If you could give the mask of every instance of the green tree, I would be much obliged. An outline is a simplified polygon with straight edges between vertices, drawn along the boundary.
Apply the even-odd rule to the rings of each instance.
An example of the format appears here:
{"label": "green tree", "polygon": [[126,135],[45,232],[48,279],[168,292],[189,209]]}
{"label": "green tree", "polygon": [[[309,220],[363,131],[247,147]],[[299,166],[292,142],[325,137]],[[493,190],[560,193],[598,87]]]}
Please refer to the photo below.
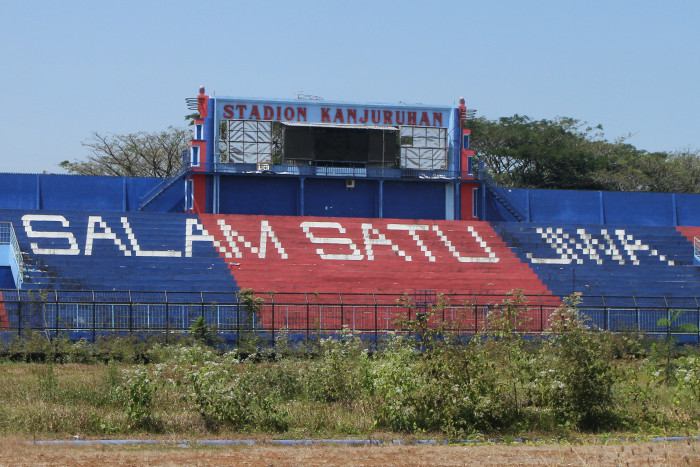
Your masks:
{"label": "green tree", "polygon": [[590,175],[604,169],[609,162],[609,154],[613,151],[602,138],[602,127],[587,127],[584,123],[572,118],[559,117],[554,120],[544,120],[535,121],[526,116],[516,115],[509,117],[504,117],[494,121],[483,118],[476,119],[470,123],[472,131],[472,146],[478,159],[484,162],[487,168],[497,181],[506,186],[536,188],[599,189],[604,188]]}
{"label": "green tree", "polygon": [[690,150],[678,151],[671,153],[660,152],[654,153],[648,153],[631,148],[626,148],[614,154],[611,170],[595,174],[596,178],[609,189],[621,191],[644,191],[659,192],[700,193],[700,152]]}
{"label": "green tree", "polygon": [[526,188],[575,189],[700,193],[700,151],[686,150],[673,153],[661,152],[650,153],[627,143],[625,137],[612,142],[605,139],[601,125],[589,126],[584,122],[572,118],[558,117],[552,120],[535,120],[517,114],[513,116],[491,120],[481,117],[470,122],[472,133],[471,143],[478,159],[484,162],[489,173],[504,186]]}
{"label": "green tree", "polygon": [[182,167],[182,153],[188,149],[191,136],[190,130],[177,128],[171,126],[165,130],[153,133],[141,132],[123,135],[93,133],[91,138],[81,143],[88,151],[88,156],[82,161],[63,161],[59,165],[69,173],[81,175],[121,176],[138,177],[169,177],[177,173]]}

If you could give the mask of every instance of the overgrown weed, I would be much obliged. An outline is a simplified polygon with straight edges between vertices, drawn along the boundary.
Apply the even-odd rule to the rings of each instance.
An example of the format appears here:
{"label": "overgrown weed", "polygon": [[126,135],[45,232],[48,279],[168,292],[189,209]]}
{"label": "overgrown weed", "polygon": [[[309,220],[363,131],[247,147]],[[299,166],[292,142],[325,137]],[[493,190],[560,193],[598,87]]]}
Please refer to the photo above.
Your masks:
{"label": "overgrown weed", "polygon": [[[100,339],[96,344],[63,340],[49,342],[44,335],[25,333],[25,340],[9,343],[22,362],[38,352],[45,352],[46,364],[2,363],[5,376],[0,382],[0,396],[4,398],[0,428],[3,434],[43,433],[58,437],[76,431],[89,436],[151,432],[179,433],[185,436],[208,433],[256,432],[285,434],[289,436],[365,436],[390,432],[402,436],[438,436],[453,440],[484,436],[514,437],[529,433],[555,438],[577,436],[582,433],[698,433],[700,414],[700,356],[694,347],[681,348],[670,357],[672,377],[666,378],[668,356],[642,344],[644,336],[615,335],[592,328],[578,311],[575,298],[552,315],[549,332],[542,340],[516,332],[525,322],[527,304],[516,290],[502,303],[491,308],[484,329],[467,340],[460,337],[449,323],[438,325],[433,317],[449,305],[440,299],[418,312],[409,299],[403,303],[408,312],[398,323],[399,330],[369,353],[364,342],[346,327],[338,337],[325,337],[307,345],[293,344],[285,331],[279,332],[273,351],[261,350],[257,344],[227,352],[207,345],[206,332],[198,339],[183,339],[169,344],[157,338],[142,340],[127,336]],[[63,364],[76,359],[82,364]]]}

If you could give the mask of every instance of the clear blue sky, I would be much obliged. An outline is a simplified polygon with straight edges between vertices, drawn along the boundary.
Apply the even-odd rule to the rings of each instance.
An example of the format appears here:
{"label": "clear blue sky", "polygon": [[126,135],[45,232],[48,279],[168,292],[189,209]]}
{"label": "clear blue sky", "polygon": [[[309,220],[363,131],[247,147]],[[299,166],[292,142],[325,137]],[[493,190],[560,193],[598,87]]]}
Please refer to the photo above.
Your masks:
{"label": "clear blue sky", "polygon": [[603,126],[608,140],[633,133],[630,143],[647,151],[700,149],[700,1],[470,1],[174,1],[0,1],[3,23],[0,29],[0,88],[3,92],[0,128],[3,143],[0,172],[60,172],[59,162],[83,158],[87,154],[81,144],[94,132],[115,133],[162,130],[170,125],[184,126],[185,97],[194,97],[202,83],[209,94],[232,96],[290,98],[302,92],[333,100],[365,102],[399,102],[452,105],[463,95],[469,106],[490,119],[518,114],[537,118],[572,117]]}

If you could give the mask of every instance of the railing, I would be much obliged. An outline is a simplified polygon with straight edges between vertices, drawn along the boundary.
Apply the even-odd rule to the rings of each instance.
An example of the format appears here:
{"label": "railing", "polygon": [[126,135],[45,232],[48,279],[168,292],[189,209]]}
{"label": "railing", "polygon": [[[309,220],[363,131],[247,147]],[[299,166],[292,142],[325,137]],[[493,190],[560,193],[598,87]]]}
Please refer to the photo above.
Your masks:
{"label": "railing", "polygon": [[484,163],[480,160],[477,175],[477,179],[483,182],[489,191],[493,194],[495,199],[519,222],[521,222],[527,219],[526,211],[513,197],[509,195],[508,190],[502,187],[486,172]]}
{"label": "railing", "polygon": [[305,165],[282,165],[247,163],[217,163],[213,171],[221,173],[238,173],[278,175],[330,176],[353,178],[378,178],[401,179],[411,178],[422,179],[460,179],[462,175],[460,171],[440,170],[424,170],[420,169],[373,167],[340,167]]}
{"label": "railing", "polygon": [[11,222],[0,222],[0,244],[8,244],[12,252],[15,264],[17,268],[17,272],[15,276],[15,284],[18,290],[22,287],[24,275],[24,266],[22,253],[17,240],[13,226]]}
{"label": "railing", "polygon": [[694,253],[695,263],[700,266],[700,238],[696,237],[694,237]]}
{"label": "railing", "polygon": [[169,178],[164,179],[159,183],[150,191],[139,199],[139,211],[143,210],[144,208],[156,199],[158,195],[159,195],[171,186],[186,174],[190,167],[184,167],[173,176]]}
{"label": "railing", "polygon": [[[393,332],[407,332],[396,324],[401,320],[426,319],[429,327],[443,326],[462,335],[472,335],[487,329],[489,313],[502,309],[505,297],[494,295],[371,294],[275,293],[258,294],[265,302],[259,310],[249,310],[234,293],[110,292],[32,291],[0,290],[0,321],[8,324],[0,328],[0,338],[24,333],[27,329],[41,332],[51,337],[66,333],[71,337],[91,340],[108,333],[143,335],[153,333],[166,334],[187,332],[194,321],[200,316],[233,346],[246,333],[255,333],[262,342],[271,343],[282,330],[296,340],[336,334],[346,328],[367,339],[377,341]],[[671,307],[665,299],[657,297],[656,304],[638,297],[628,297],[627,305],[583,305],[578,308],[599,328],[617,332],[636,331],[665,336],[669,329],[658,324],[662,318],[668,319],[677,307]],[[552,313],[559,305],[558,299],[550,296],[525,296],[526,302],[517,306],[520,311],[516,331],[528,334],[539,334],[548,330]],[[700,324],[700,305],[697,298],[692,297],[684,301],[696,306],[685,306],[674,324]],[[700,342],[699,332],[672,333],[685,342]],[[601,297],[592,297],[605,304]]]}

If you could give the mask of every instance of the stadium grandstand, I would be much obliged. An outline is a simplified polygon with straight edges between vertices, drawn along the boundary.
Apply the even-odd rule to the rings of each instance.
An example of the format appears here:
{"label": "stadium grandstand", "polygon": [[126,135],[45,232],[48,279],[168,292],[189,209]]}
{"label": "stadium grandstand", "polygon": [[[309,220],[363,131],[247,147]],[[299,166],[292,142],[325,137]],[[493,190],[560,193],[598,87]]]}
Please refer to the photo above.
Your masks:
{"label": "stadium grandstand", "polygon": [[[198,112],[189,151],[183,155],[183,170],[167,179],[0,173],[0,333],[7,339],[28,329],[92,338],[105,333],[183,332],[201,315],[231,341],[250,329],[272,338],[283,329],[303,335],[338,332],[342,327],[376,338],[394,328],[395,317],[408,312],[417,315],[440,303],[439,312],[430,319],[454,322],[464,333],[478,332],[490,310],[520,288],[527,298],[528,320],[520,328],[530,333],[546,330],[550,313],[568,296],[580,296],[580,307],[598,327],[618,331],[667,332],[656,324],[681,309],[679,323],[700,324],[700,195],[689,194],[507,189],[499,186],[471,158],[469,120],[474,114],[461,97],[458,107],[240,98],[208,96],[202,86],[196,98],[187,99],[189,109]],[[252,310],[239,298],[242,289],[265,300],[261,310]],[[698,342],[698,334],[682,335],[685,341]]]}

